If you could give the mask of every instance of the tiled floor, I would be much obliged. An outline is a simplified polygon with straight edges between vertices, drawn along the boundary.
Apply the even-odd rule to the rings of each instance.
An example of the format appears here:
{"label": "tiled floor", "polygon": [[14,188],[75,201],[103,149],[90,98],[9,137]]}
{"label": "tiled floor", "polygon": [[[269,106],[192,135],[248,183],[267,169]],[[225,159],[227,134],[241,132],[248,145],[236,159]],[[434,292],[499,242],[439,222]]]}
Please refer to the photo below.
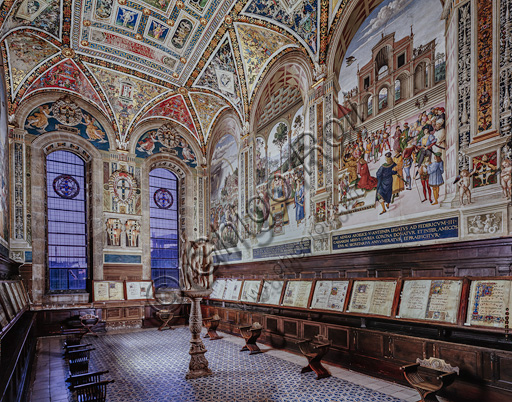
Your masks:
{"label": "tiled floor", "polygon": [[[300,369],[307,362],[304,357],[263,345],[262,350],[266,353],[250,356],[239,351],[244,342],[241,338],[224,334],[224,339],[217,341],[204,340],[208,351],[206,355],[214,375],[194,380],[185,380],[189,359],[188,351],[190,335],[188,328],[182,327],[172,331],[141,330],[106,334],[97,338],[87,337],[87,343],[92,343],[96,350],[92,352],[91,360],[95,370],[111,370],[107,377],[117,381],[110,385],[107,401],[111,402],[164,401],[181,402],[234,401],[255,402],[274,401],[285,402],[289,401],[374,402],[415,402],[419,400],[419,394],[412,389],[330,365],[326,365],[334,377],[317,381],[314,373],[300,374]],[[62,355],[61,338],[40,338],[30,402],[61,402],[72,400],[72,395],[68,392],[64,381],[68,373]]]}

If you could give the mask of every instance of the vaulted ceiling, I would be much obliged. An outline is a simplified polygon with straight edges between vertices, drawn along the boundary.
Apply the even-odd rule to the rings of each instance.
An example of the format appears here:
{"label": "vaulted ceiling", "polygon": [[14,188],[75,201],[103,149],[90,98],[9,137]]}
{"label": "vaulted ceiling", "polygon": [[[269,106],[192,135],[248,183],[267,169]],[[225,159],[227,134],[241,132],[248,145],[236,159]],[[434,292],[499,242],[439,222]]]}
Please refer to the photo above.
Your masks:
{"label": "vaulted ceiling", "polygon": [[[110,119],[116,134],[118,147],[125,147],[138,124],[153,117],[163,117],[175,121],[194,136],[204,151],[218,116],[226,109],[232,109],[243,123],[247,120],[259,83],[278,55],[293,50],[301,51],[312,66],[325,60],[329,23],[334,21],[348,0],[141,0],[3,0],[0,11],[0,33],[9,100],[9,114],[14,115],[18,107],[35,94],[47,91],[74,93],[89,102]],[[257,114],[266,121],[296,98],[299,87],[289,88],[285,101],[279,101],[281,87],[268,95],[272,100],[272,110],[262,110]]]}

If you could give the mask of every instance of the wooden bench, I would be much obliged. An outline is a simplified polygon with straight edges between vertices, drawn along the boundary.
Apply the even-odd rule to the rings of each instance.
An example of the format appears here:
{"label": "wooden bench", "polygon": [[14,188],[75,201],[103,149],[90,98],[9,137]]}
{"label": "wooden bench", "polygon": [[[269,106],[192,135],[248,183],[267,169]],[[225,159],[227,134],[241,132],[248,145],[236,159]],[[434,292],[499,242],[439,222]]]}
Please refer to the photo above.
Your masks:
{"label": "wooden bench", "polygon": [[73,351],[68,352],[68,360],[70,372],[71,376],[88,373],[90,352],[96,349],[92,348],[88,348],[86,349],[81,349]]}
{"label": "wooden bench", "polygon": [[221,339],[222,337],[218,335],[216,331],[221,320],[219,315],[216,314],[212,317],[203,319],[204,324],[207,329],[207,334],[205,334],[204,338],[209,338],[210,340],[214,340]]}
{"label": "wooden bench", "polygon": [[67,382],[71,383],[69,389],[74,390],[75,387],[80,385],[92,383],[96,383],[102,381],[101,377],[105,374],[110,373],[107,369],[106,371],[100,371],[88,373],[73,375],[66,379],[66,383]]}
{"label": "wooden bench", "polygon": [[326,378],[331,376],[330,372],[321,364],[321,360],[329,350],[332,342],[320,335],[316,335],[313,339],[307,339],[300,341],[297,343],[302,353],[308,360],[308,365],[301,370],[301,373],[314,371],[317,375],[317,380],[319,379]]}
{"label": "wooden bench", "polygon": [[240,350],[243,351],[249,350],[251,356],[252,354],[263,353],[262,352],[256,343],[257,340],[261,334],[262,330],[261,323],[256,322],[251,326],[238,327],[242,336],[245,339],[246,345]]}
{"label": "wooden bench", "polygon": [[64,347],[65,348],[69,346],[80,345],[81,341],[83,337],[87,332],[87,330],[83,329],[69,329],[61,328],[61,331],[57,333],[65,336]]}
{"label": "wooden bench", "polygon": [[405,377],[409,384],[419,392],[422,402],[438,402],[436,394],[453,383],[456,377],[459,373],[459,368],[451,366],[441,359],[430,357],[432,358],[422,360],[418,358],[415,363],[401,367]]}
{"label": "wooden bench", "polygon": [[69,353],[71,352],[89,348],[93,344],[80,344],[78,345],[72,345],[68,346],[67,344],[64,348],[65,349],[63,357],[65,358],[63,359],[68,359],[69,357]]}
{"label": "wooden bench", "polygon": [[108,384],[113,383],[115,380],[106,380],[97,382],[84,384],[74,387],[76,394],[78,402],[105,402],[106,400],[107,388]]}

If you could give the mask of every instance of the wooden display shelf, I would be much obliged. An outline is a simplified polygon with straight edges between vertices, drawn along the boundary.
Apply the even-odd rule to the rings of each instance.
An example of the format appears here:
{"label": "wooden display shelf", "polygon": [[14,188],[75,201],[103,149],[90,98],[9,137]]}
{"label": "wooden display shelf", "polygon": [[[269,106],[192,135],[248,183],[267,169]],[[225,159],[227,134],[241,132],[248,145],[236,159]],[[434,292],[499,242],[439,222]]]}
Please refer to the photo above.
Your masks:
{"label": "wooden display shelf", "polygon": [[[379,319],[391,322],[426,324],[444,329],[454,330],[463,328],[478,332],[501,333],[506,334],[510,331],[506,328],[499,328],[484,326],[468,325],[466,321],[470,301],[469,299],[471,283],[476,280],[481,281],[504,280],[511,281],[511,296],[512,294],[512,277],[416,277],[414,278],[361,278],[313,279],[308,300],[307,307],[284,306],[283,301],[288,283],[294,281],[308,281],[304,279],[294,279],[282,280],[283,286],[279,300],[279,304],[265,304],[267,303],[214,299],[205,299],[205,303],[213,302],[228,303],[234,305],[245,305],[249,308],[258,306],[264,308],[269,307],[279,311],[291,310],[345,317],[356,317],[362,319]],[[462,281],[462,286],[458,308],[455,313],[457,317],[456,324],[435,319],[419,319],[405,318],[398,316],[401,300],[401,294],[404,284],[409,281],[425,281],[423,280],[435,281],[439,280]],[[391,281],[396,282],[395,292],[392,297],[391,315],[387,316],[374,314],[368,314],[348,311],[354,288],[354,283],[358,282]],[[318,282],[327,281],[348,281],[348,285],[344,304],[343,311],[320,309],[311,308],[313,296]],[[258,301],[261,296],[265,282],[263,279],[259,290]],[[510,307],[512,311],[512,301]]]}

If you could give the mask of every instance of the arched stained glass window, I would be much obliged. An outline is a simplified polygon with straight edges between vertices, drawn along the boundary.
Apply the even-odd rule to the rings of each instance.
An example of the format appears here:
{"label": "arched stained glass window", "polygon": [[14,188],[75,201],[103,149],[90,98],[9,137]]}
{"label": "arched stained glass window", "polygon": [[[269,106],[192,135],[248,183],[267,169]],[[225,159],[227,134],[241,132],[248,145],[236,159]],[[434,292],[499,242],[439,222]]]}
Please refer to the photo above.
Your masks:
{"label": "arched stained glass window", "polygon": [[47,216],[47,260],[49,272],[49,291],[80,290],[85,290],[87,277],[88,265],[86,203],[85,162],[80,157],[70,151],[56,151],[46,156]]}
{"label": "arched stained glass window", "polygon": [[152,278],[156,288],[179,288],[179,235],[178,212],[178,180],[175,174],[168,170],[163,168],[158,168],[151,171],[149,175],[150,195],[150,233],[151,255],[151,266]]}

